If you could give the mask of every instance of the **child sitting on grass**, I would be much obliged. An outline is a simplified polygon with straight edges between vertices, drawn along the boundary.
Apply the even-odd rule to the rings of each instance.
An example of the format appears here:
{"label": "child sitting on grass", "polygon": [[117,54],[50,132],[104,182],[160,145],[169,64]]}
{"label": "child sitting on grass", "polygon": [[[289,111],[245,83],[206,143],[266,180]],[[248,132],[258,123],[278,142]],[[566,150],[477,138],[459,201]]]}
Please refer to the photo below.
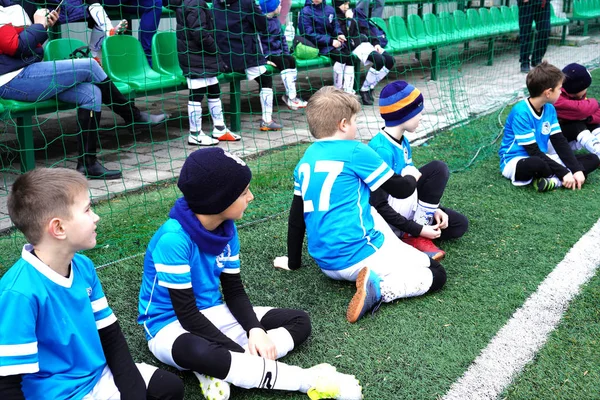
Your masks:
{"label": "child sitting on grass", "polygon": [[565,75],[565,79],[562,87],[560,96],[554,105],[557,113],[562,132],[575,150],[583,148],[600,157],[600,106],[597,99],[591,98],[587,98],[587,90],[592,82],[592,77],[588,70],[582,65],[573,63],[566,66],[562,71]]}
{"label": "child sitting on grass", "polygon": [[333,87],[323,87],[308,100],[306,112],[310,133],[318,140],[308,148],[294,171],[294,194],[288,222],[288,256],[275,258],[274,267],[294,270],[301,267],[304,233],[308,238],[308,250],[324,274],[335,280],[355,281],[357,290],[349,304],[346,317],[353,324],[368,311],[378,309],[380,302],[391,302],[395,299],[418,296],[441,289],[447,280],[445,270],[437,261],[430,259],[423,253],[399,240],[376,210],[369,205],[370,192],[382,189],[398,198],[406,198],[413,193],[417,185],[415,177],[411,175],[403,177],[396,174],[373,149],[356,140],[357,116],[362,108],[356,96]]}
{"label": "child sitting on grass", "polygon": [[385,122],[383,129],[369,142],[369,146],[377,152],[396,174],[405,176],[412,175],[417,181],[417,188],[411,196],[405,199],[399,199],[390,195],[381,187],[371,194],[370,203],[380,214],[399,238],[438,261],[446,254],[431,241],[435,239],[452,239],[462,237],[468,228],[468,221],[465,216],[451,209],[440,207],[440,202],[449,178],[449,170],[444,162],[435,160],[417,169],[413,163],[410,144],[404,133],[416,131],[422,116],[424,98],[420,91],[405,81],[397,81],[386,85],[380,93],[379,104],[381,115]]}
{"label": "child sitting on grass", "polygon": [[553,104],[560,98],[564,75],[562,71],[544,61],[529,72],[525,81],[530,97],[519,102],[513,107],[507,119],[499,152],[501,173],[505,178],[510,179],[515,186],[522,186],[532,183],[540,193],[562,186],[568,189],[581,189],[588,174],[596,169],[600,163],[600,159],[595,154],[575,155],[561,131]]}
{"label": "child sitting on grass", "polygon": [[96,226],[100,218],[92,211],[86,178],[76,171],[62,168],[39,168],[23,174],[15,180],[8,198],[7,207],[11,220],[31,244],[24,245],[20,258],[4,275],[0,281],[0,389],[2,399],[151,399],[178,400],[184,397],[183,383],[176,375],[147,364],[135,364],[129,352],[127,343],[116,318],[107,301],[92,261],[77,252],[94,248],[96,244]]}
{"label": "child sitting on grass", "polygon": [[252,175],[249,167],[239,158],[219,148],[208,148],[192,152],[184,164],[177,184],[184,196],[177,200],[169,215],[170,219],[162,225],[150,241],[146,254],[139,300],[139,324],[143,324],[150,351],[161,361],[176,368],[192,370],[198,376],[204,396],[211,399],[228,399],[228,383],[244,388],[306,392],[312,400],[323,399],[358,400],[362,398],[361,387],[355,377],[337,372],[331,365],[323,364],[307,369],[289,365],[276,361],[305,341],[311,333],[311,323],[305,311],[265,307],[253,307],[245,291],[240,272],[240,244],[235,221],[241,219],[248,205],[254,198],[249,186]]}

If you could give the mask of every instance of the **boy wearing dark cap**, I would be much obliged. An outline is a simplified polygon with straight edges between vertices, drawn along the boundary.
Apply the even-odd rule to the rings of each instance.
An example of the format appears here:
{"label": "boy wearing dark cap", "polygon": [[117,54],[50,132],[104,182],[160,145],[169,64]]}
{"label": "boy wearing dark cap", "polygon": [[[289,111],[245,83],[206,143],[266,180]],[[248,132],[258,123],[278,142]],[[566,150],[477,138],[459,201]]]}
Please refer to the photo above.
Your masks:
{"label": "boy wearing dark cap", "polygon": [[597,99],[591,98],[587,98],[587,90],[592,82],[592,77],[588,70],[582,65],[576,63],[572,63],[563,68],[562,72],[565,76],[562,87],[560,96],[554,105],[562,131],[564,135],[570,143],[572,148],[576,150],[583,148],[600,157],[600,106]]}
{"label": "boy wearing dark cap", "polygon": [[431,241],[435,239],[452,239],[461,237],[468,230],[468,221],[465,216],[451,209],[440,207],[440,202],[449,178],[449,170],[444,162],[435,160],[417,169],[413,163],[410,144],[404,133],[416,131],[422,116],[424,98],[418,89],[404,81],[395,81],[385,86],[380,94],[379,103],[381,115],[385,122],[384,128],[369,142],[369,146],[377,152],[396,174],[404,176],[413,175],[417,181],[416,191],[409,198],[399,199],[391,195],[383,188],[379,188],[371,194],[370,203],[404,242],[422,251],[435,260],[440,261],[446,254]]}
{"label": "boy wearing dark cap", "polygon": [[[362,398],[361,387],[354,376],[338,373],[332,365],[322,364],[309,369],[287,365],[277,361],[306,340],[312,330],[308,314],[299,310],[252,306],[242,284],[240,272],[240,246],[235,221],[241,218],[248,205],[254,198],[249,188],[252,173],[245,162],[220,148],[208,148],[193,152],[184,163],[177,183],[184,196],[177,200],[169,215],[170,219],[164,223],[151,240],[146,253],[139,303],[138,323],[143,325],[150,350],[159,360],[181,370],[191,369],[199,379],[204,396],[213,399],[227,399],[229,395],[228,383],[244,388],[255,388],[307,392],[311,399],[331,398],[353,400]],[[204,374],[218,379],[208,378]]]}

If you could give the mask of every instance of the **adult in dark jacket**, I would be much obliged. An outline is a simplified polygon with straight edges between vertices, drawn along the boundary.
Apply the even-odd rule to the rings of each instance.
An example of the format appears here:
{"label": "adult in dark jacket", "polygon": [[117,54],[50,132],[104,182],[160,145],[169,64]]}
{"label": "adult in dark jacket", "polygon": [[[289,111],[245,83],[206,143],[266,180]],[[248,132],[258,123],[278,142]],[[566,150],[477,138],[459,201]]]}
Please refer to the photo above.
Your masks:
{"label": "adult in dark jacket", "polygon": [[226,64],[235,72],[245,73],[248,80],[256,79],[259,85],[262,111],[262,120],[260,124],[260,131],[282,130],[282,126],[272,119],[273,91],[272,77],[266,68],[266,59],[260,47],[258,33],[267,34],[267,19],[258,5],[252,0],[213,0],[213,12],[215,21],[217,45]]}
{"label": "adult in dark jacket", "polygon": [[[348,0],[334,0],[335,9],[340,28],[342,32],[347,39],[347,44],[349,48],[356,57],[354,61],[359,60],[366,66],[371,66],[359,91],[363,105],[374,105],[374,100],[372,91],[377,84],[386,77],[389,72],[394,66],[395,62],[393,57],[386,52],[380,44],[378,38],[369,34],[368,28],[363,30],[355,19]],[[363,12],[357,9],[357,14]]]}
{"label": "adult in dark jacket", "polygon": [[[231,132],[226,128],[224,119],[220,86],[217,77],[220,72],[226,72],[227,68],[220,56],[215,39],[215,32],[212,14],[205,0],[172,0],[169,5],[175,10],[177,26],[176,30],[178,57],[179,63],[187,80],[187,84],[189,89],[188,110],[190,133],[188,137],[188,145],[208,146],[217,145],[219,141],[240,141],[242,137]],[[210,137],[202,131],[202,99],[206,94],[208,105],[214,126]]]}
{"label": "adult in dark jacket", "polygon": [[[41,101],[53,98],[77,105],[77,115],[81,139],[78,143],[78,157],[77,170],[91,179],[115,179],[121,177],[121,170],[106,170],[97,160],[96,153],[98,138],[98,130],[102,100],[114,102],[108,105],[129,124],[136,122],[157,123],[164,121],[166,115],[151,115],[142,112],[124,97],[109,79],[97,62],[92,59],[84,59],[44,62],[42,45],[48,38],[47,28],[55,24],[60,16],[56,10],[46,14],[49,10],[41,9],[30,17],[24,18],[25,14],[20,6],[11,4],[10,0],[0,0],[0,7],[13,9],[17,7],[21,10],[15,15],[21,15],[19,26],[14,26],[15,18],[9,16],[7,20],[0,19],[0,98],[21,101]],[[32,18],[34,23],[30,24]]]}
{"label": "adult in dark jacket", "polygon": [[[530,72],[530,66],[536,66],[541,63],[547,49],[551,27],[550,20],[550,0],[518,0],[517,2],[519,13],[519,27],[520,57],[519,59],[521,72],[526,73]],[[533,30],[532,25],[535,20],[536,36],[532,46]]]}
{"label": "adult in dark jacket", "polygon": [[354,60],[344,35],[335,16],[335,9],[331,6],[327,5],[324,0],[306,0],[305,5],[300,12],[299,33],[318,47],[320,54],[328,56],[334,61],[333,74],[334,86],[349,93],[354,93]]}

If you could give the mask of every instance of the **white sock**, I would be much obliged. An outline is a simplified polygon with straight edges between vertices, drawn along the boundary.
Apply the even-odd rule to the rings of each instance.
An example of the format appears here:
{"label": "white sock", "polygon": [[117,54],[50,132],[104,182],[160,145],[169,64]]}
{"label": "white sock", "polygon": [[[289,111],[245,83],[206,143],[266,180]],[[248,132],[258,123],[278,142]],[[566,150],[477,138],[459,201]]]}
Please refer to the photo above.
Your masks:
{"label": "white sock", "polygon": [[433,274],[429,268],[418,268],[406,268],[396,273],[388,275],[380,281],[380,289],[383,302],[390,302],[397,299],[419,296],[428,292],[433,282]]}
{"label": "white sock", "polygon": [[112,23],[101,4],[97,3],[93,3],[88,7],[88,11],[90,16],[94,21],[98,27],[108,34],[113,27]]}
{"label": "white sock", "polygon": [[103,42],[106,36],[106,32],[100,28],[96,24],[91,31],[89,42],[90,51],[93,57],[99,57],[101,53],[101,49],[103,44]]}
{"label": "white sock", "polygon": [[348,93],[354,93],[354,66],[350,65],[346,65],[344,69],[343,76],[343,90]]}
{"label": "white sock", "polygon": [[277,359],[281,358],[288,354],[292,350],[294,349],[294,342],[292,337],[288,330],[282,327],[278,328],[267,331],[267,334],[276,347],[277,353]]}
{"label": "white sock", "polygon": [[588,130],[583,130],[585,131],[580,132],[577,137],[577,141],[588,151],[593,154],[600,156],[600,141],[598,137],[597,137]]}
{"label": "white sock", "polygon": [[434,204],[426,203],[418,199],[417,208],[413,217],[413,221],[414,221],[421,225],[429,225],[433,220],[434,214],[440,204]]}
{"label": "white sock", "polygon": [[342,64],[338,62],[335,62],[333,68],[333,83],[336,88],[341,89],[343,88],[343,77],[345,64]]}
{"label": "white sock", "polygon": [[371,90],[372,89],[388,75],[389,71],[389,69],[384,66],[379,70],[377,75],[375,84],[371,86]]}
{"label": "white sock", "polygon": [[189,101],[188,102],[189,130],[193,133],[202,133],[202,107],[201,102]]}
{"label": "white sock", "polygon": [[256,388],[276,390],[299,391],[306,393],[310,388],[311,384],[309,374],[303,369],[296,366],[292,366],[276,361],[267,359],[247,353],[230,352],[231,356],[231,364],[229,372],[224,380],[236,386],[247,389]]}
{"label": "white sock", "polygon": [[269,123],[272,121],[273,99],[273,88],[264,88],[260,90],[259,96],[261,100],[262,110],[262,118],[264,122]]}
{"label": "white sock", "polygon": [[378,81],[377,79],[379,72],[373,68],[371,67],[368,72],[362,86],[360,90],[363,91],[368,91],[373,87],[375,86]]}
{"label": "white sock", "polygon": [[562,181],[558,177],[553,175],[549,178],[548,179],[554,182],[557,188],[560,187],[562,187]]}
{"label": "white sock", "polygon": [[598,136],[596,137],[600,136],[600,127],[595,129],[591,132],[594,136]]}
{"label": "white sock", "polygon": [[211,116],[213,122],[213,126],[225,126],[223,111],[222,106],[222,102],[220,98],[208,98],[208,105]]}
{"label": "white sock", "polygon": [[286,69],[281,71],[281,76],[287,95],[289,99],[295,99],[297,95],[296,90],[297,69]]}

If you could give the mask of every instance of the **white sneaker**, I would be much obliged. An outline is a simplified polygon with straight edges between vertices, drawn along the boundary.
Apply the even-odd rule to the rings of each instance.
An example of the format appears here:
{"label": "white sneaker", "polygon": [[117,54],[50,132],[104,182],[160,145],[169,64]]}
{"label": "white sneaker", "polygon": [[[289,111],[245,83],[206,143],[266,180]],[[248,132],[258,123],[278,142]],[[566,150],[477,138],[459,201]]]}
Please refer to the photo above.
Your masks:
{"label": "white sneaker", "polygon": [[241,136],[231,132],[227,129],[221,130],[214,128],[211,134],[212,138],[218,139],[220,141],[239,141],[241,140]]}
{"label": "white sneaker", "polygon": [[353,375],[349,375],[337,372],[335,367],[328,364],[320,364],[309,369],[309,371],[315,374],[313,386],[307,392],[308,397],[312,400],[326,399],[347,400],[359,400],[363,399],[362,392],[362,388],[358,380]]}
{"label": "white sneaker", "polygon": [[193,372],[197,379],[198,379],[202,394],[207,400],[228,400],[230,397],[230,388],[229,383],[222,380],[204,375],[193,371]]}
{"label": "white sneaker", "polygon": [[188,144],[190,145],[203,146],[213,146],[218,144],[220,140],[214,139],[212,138],[202,132],[200,132],[196,134],[190,132],[190,134],[188,137]]}
{"label": "white sneaker", "polygon": [[290,110],[297,110],[301,108],[305,108],[307,106],[307,102],[303,100],[298,97],[291,99],[286,95],[282,95],[282,99],[286,104]]}

